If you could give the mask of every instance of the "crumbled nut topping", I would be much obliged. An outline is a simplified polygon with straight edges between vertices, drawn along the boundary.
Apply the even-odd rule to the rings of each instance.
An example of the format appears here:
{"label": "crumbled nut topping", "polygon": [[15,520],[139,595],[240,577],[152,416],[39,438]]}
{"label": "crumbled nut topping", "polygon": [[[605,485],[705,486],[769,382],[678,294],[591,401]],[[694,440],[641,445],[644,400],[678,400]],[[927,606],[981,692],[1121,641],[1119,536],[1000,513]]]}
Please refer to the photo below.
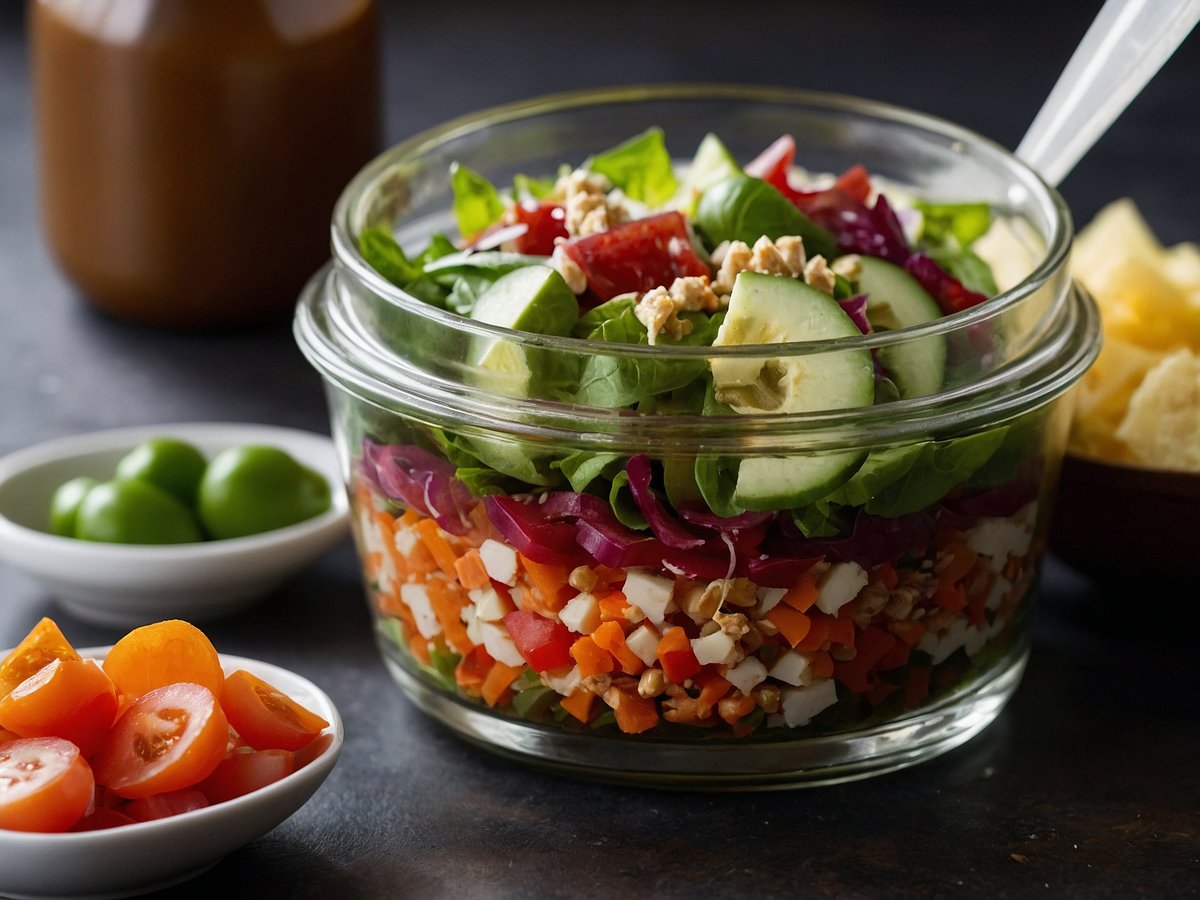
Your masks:
{"label": "crumbled nut topping", "polygon": [[589,566],[579,566],[571,571],[568,577],[568,584],[576,590],[585,593],[590,592],[596,585],[598,581],[596,574]]}
{"label": "crumbled nut topping", "polygon": [[808,285],[817,290],[832,296],[834,292],[836,281],[834,273],[829,267],[827,261],[824,256],[818,254],[808,261],[803,270],[804,278]]}
{"label": "crumbled nut topping", "polygon": [[636,316],[647,328],[650,345],[655,344],[658,335],[663,332],[674,339],[687,335],[693,329],[690,321],[679,318],[678,313],[685,311],[715,311],[722,306],[722,301],[711,289],[707,275],[677,277],[669,287],[656,287],[641,296],[634,311]]}
{"label": "crumbled nut topping", "polygon": [[861,261],[861,257],[857,254],[848,254],[837,259],[831,264],[831,268],[835,275],[841,276],[849,281],[854,282],[860,278],[862,270]]}
{"label": "crumbled nut topping", "polygon": [[805,252],[802,237],[787,234],[773,241],[765,236],[759,238],[752,249],[742,241],[731,241],[727,246],[719,247],[719,263],[716,254],[712,259],[719,267],[714,289],[718,295],[731,294],[737,275],[744,271],[751,271],[763,274],[791,277],[801,277],[805,268]]}
{"label": "crumbled nut topping", "polygon": [[754,689],[751,694],[756,704],[768,714],[777,712],[779,708],[781,699],[781,690],[778,686],[764,684]]}
{"label": "crumbled nut topping", "polygon": [[665,676],[662,670],[658,668],[652,668],[644,671],[641,676],[638,683],[638,694],[643,698],[657,697],[666,690],[667,684]]}
{"label": "crumbled nut topping", "polygon": [[576,262],[566,253],[562,244],[557,244],[549,260],[550,266],[559,272],[572,292],[578,295],[585,292],[588,285],[586,275]]}
{"label": "crumbled nut topping", "polygon": [[718,611],[713,617],[713,621],[721,631],[735,640],[740,639],[750,631],[749,621],[743,613],[723,613]]}
{"label": "crumbled nut topping", "polygon": [[598,695],[602,695],[609,691],[612,685],[612,679],[610,675],[606,674],[595,674],[582,679],[580,683],[580,688],[585,691]]}
{"label": "crumbled nut topping", "polygon": [[565,206],[565,226],[570,236],[585,236],[602,232],[629,219],[629,214],[619,192],[611,191],[611,184],[606,177],[583,169],[578,169],[560,177],[556,184],[553,196],[562,198]]}

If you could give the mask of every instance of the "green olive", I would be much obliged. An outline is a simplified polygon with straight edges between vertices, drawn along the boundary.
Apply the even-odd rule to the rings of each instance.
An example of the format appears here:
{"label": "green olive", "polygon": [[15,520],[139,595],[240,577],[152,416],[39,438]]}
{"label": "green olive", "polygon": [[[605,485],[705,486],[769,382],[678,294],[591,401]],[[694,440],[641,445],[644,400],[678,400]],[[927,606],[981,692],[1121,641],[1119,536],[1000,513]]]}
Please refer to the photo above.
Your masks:
{"label": "green olive", "polygon": [[72,479],[59,486],[52,496],[49,513],[49,522],[51,533],[71,538],[75,535],[78,510],[84,496],[99,483],[95,478],[81,476]]}
{"label": "green olive", "polygon": [[84,496],[79,506],[75,527],[75,538],[92,541],[128,544],[176,544],[202,541],[203,536],[191,511],[173,495],[151,483],[138,479],[119,479],[95,485]]}
{"label": "green olive", "polygon": [[191,506],[195,503],[197,490],[207,464],[205,456],[192,444],[171,437],[156,437],[143,442],[118,462],[115,475],[117,479],[139,479],[154,485],[172,494],[186,505]]}
{"label": "green olive", "polygon": [[206,470],[198,491],[198,506],[201,522],[210,535],[219,539],[233,538],[273,530],[309,519],[329,509],[331,501],[330,487],[323,476],[300,463],[285,451],[275,447],[256,445],[233,447],[217,455]]}

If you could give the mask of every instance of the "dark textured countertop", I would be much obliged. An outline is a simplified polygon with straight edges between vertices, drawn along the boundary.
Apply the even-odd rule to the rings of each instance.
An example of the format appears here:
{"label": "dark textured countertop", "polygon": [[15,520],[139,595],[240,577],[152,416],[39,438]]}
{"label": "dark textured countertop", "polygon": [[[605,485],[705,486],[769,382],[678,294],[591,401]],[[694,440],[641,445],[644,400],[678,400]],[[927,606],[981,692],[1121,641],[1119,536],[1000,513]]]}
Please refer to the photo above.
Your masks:
{"label": "dark textured countertop", "polygon": [[[1000,719],[971,743],[931,763],[864,782],[793,793],[688,795],[598,786],[533,772],[469,747],[419,715],[392,684],[374,650],[352,549],[347,544],[248,613],[209,629],[218,648],[295,668],[325,687],[342,710],[348,735],[343,759],[321,791],[292,820],[166,896],[284,897],[871,896],[1186,896],[1200,892],[1200,686],[1195,585],[1094,584],[1050,561],[1034,630],[1034,651],[1023,686]],[[638,3],[614,0],[581,13],[552,3],[422,5],[417,11],[386,7],[388,136],[396,140],[448,117],[546,91],[640,81],[733,81],[801,86],[876,97],[954,119],[1013,147],[1099,4],[958,4]],[[120,425],[195,420],[243,420],[328,430],[320,384],[294,347],[287,324],[238,334],[200,336],[156,332],[117,323],[88,311],[51,265],[37,228],[27,61],[19,4],[0,10],[0,438],[0,453],[64,435]],[[1078,219],[1084,222],[1108,199],[1131,194],[1167,243],[1200,236],[1199,38],[1192,39],[1062,188]],[[55,615],[79,645],[109,643],[119,634],[70,619],[36,583],[0,567],[0,646],[11,645],[43,614]]]}

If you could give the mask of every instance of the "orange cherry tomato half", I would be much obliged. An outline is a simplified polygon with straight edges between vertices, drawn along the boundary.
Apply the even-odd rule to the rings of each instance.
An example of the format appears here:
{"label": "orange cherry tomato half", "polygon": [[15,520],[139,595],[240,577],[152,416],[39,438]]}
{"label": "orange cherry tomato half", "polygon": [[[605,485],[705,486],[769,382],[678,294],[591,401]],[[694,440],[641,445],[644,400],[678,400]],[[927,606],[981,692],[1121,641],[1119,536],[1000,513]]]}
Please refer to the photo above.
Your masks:
{"label": "orange cherry tomato half", "polygon": [[245,752],[235,752],[220,763],[212,775],[198,786],[211,803],[218,803],[238,797],[280,780],[296,770],[296,762],[292,752],[280,748]]}
{"label": "orange cherry tomato half", "polygon": [[42,618],[14,650],[0,664],[0,698],[6,694],[55,659],[80,660],[79,656],[54,622],[48,618]]}
{"label": "orange cherry tomato half", "polygon": [[92,802],[94,794],[94,780],[92,771],[76,746],[66,740],[51,737],[21,739],[0,744],[0,829],[30,832],[61,832],[69,829],[84,816]]}
{"label": "orange cherry tomato half", "polygon": [[298,750],[313,740],[329,725],[327,721],[308,710],[268,683],[243,670],[237,670],[225,680],[222,703],[231,725],[238,733],[242,741],[257,750],[273,749]]}
{"label": "orange cherry tomato half", "polygon": [[333,733],[325,733],[299,750],[294,752],[295,768],[299,770],[314,761],[326,752],[333,745],[334,737]]}
{"label": "orange cherry tomato half", "polygon": [[142,822],[178,815],[207,807],[211,802],[199,789],[187,788],[181,790],[159,794],[131,801],[122,808],[121,812],[135,821]]}
{"label": "orange cherry tomato half", "polygon": [[104,661],[103,668],[121,692],[132,698],[138,698],[157,688],[184,682],[202,685],[220,697],[224,676],[217,651],[203,632],[189,623],[179,620],[169,620],[134,629],[114,645]]}
{"label": "orange cherry tomato half", "polygon": [[136,700],[118,720],[108,738],[93,760],[97,780],[118,796],[135,799],[189,787],[209,776],[225,756],[228,739],[228,722],[212,691],[200,684],[180,683],[155,689]]}
{"label": "orange cherry tomato half", "polygon": [[110,679],[93,660],[55,659],[16,687],[0,701],[0,725],[24,737],[60,737],[75,743],[86,758],[97,751],[112,727],[118,707],[116,691]]}
{"label": "orange cherry tomato half", "polygon": [[80,819],[70,830],[74,832],[101,830],[135,823],[135,820],[114,809],[103,807],[99,807],[89,814]]}

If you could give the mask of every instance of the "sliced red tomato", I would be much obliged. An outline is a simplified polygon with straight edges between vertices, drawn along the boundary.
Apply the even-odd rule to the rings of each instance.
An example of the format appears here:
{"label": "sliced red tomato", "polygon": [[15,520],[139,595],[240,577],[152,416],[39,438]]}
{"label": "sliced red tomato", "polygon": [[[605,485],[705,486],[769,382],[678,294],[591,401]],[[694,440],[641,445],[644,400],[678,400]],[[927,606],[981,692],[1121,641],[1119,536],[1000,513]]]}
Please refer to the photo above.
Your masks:
{"label": "sliced red tomato", "polygon": [[127,825],[134,824],[136,820],[116,810],[105,807],[99,807],[79,820],[70,830],[74,832],[101,830]]}
{"label": "sliced red tomato", "polygon": [[225,756],[229,724],[212,691],[199,684],[181,683],[155,689],[136,700],[120,718],[93,761],[97,780],[119,796],[136,799],[189,787],[209,776]]}
{"label": "sliced red tomato", "polygon": [[678,212],[672,211],[618,225],[604,232],[570,241],[563,245],[565,251],[584,273],[592,292],[603,301],[624,293],[647,291],[657,286],[669,286],[676,277],[710,275],[710,270],[699,258],[693,249],[685,218]]}
{"label": "sliced red tomato", "polygon": [[296,771],[296,759],[292,752],[279,749],[268,749],[259,751],[235,752],[220,763],[212,775],[198,786],[211,803],[223,802],[252,792],[282,779]]}
{"label": "sliced red tomato", "polygon": [[331,733],[325,733],[293,754],[294,758],[295,769],[299,770],[323,755],[331,747],[335,736]]}
{"label": "sliced red tomato", "polygon": [[0,701],[0,725],[24,737],[61,737],[77,745],[85,757],[89,757],[99,749],[115,719],[118,703],[115,687],[97,663],[91,660],[55,659],[21,683]]}
{"label": "sliced red tomato", "polygon": [[238,670],[226,678],[222,702],[230,723],[244,743],[258,750],[275,749],[298,750],[316,738],[329,724],[326,720],[305,708],[283,692],[246,671]]}
{"label": "sliced red tomato", "polygon": [[14,740],[0,745],[0,829],[30,832],[60,832],[68,830],[88,811],[94,796],[94,780],[92,771],[75,745],[61,738],[41,737]]}
{"label": "sliced red tomato", "polygon": [[538,204],[518,204],[512,209],[516,224],[527,225],[527,230],[514,241],[518,253],[549,256],[554,252],[556,238],[568,238],[565,222],[565,209],[561,204],[542,203]]}
{"label": "sliced red tomato", "polygon": [[866,168],[860,164],[856,164],[839,176],[835,184],[836,187],[858,202],[865,204],[870,197],[871,189],[869,174]]}
{"label": "sliced red tomato", "polygon": [[792,167],[796,149],[794,138],[789,134],[784,134],[763,151],[743,168],[746,174],[759,178],[776,188],[786,197],[794,202],[798,192],[792,189],[787,175]]}
{"label": "sliced red tomato", "polygon": [[519,652],[533,670],[540,672],[572,664],[570,648],[574,640],[572,633],[562,624],[526,610],[517,610],[506,615],[504,622]]}
{"label": "sliced red tomato", "polygon": [[122,812],[135,821],[142,822],[165,818],[189,812],[209,806],[210,801],[203,792],[195,788],[186,788],[180,790],[158,794],[134,800],[124,806]]}

